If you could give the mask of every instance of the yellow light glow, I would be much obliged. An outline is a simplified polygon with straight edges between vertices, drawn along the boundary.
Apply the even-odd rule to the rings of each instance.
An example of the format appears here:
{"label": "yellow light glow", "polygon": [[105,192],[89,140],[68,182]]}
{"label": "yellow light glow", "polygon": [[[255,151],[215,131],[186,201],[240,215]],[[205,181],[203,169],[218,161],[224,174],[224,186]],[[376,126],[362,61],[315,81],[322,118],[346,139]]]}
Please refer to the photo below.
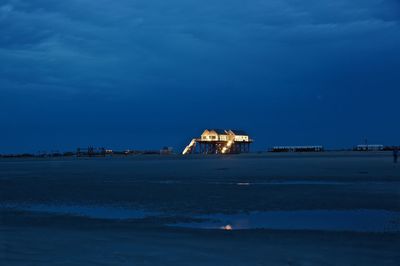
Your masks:
{"label": "yellow light glow", "polygon": [[228,224],[229,225],[223,226],[222,225],[221,229],[229,231],[233,230],[233,227],[232,226]]}
{"label": "yellow light glow", "polygon": [[190,150],[195,146],[196,142],[196,139],[192,139],[192,140],[188,146],[186,147],[182,153],[184,155],[190,152],[188,151],[192,151]]}

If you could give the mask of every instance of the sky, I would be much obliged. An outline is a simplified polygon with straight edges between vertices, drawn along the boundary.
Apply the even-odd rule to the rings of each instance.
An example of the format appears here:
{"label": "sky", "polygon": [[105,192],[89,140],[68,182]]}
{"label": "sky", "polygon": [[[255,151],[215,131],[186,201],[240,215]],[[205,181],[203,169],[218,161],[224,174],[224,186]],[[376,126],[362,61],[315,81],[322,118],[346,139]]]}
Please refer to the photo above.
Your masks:
{"label": "sky", "polygon": [[351,147],[367,140],[370,144],[400,145],[400,3],[396,0],[312,0],[308,1],[292,0],[75,0],[62,1],[45,0],[0,0],[0,153],[74,150],[78,147],[103,146],[113,149],[158,149],[163,146],[171,146],[180,151],[191,139],[200,135],[205,128],[226,128],[246,130],[255,141],[253,150],[263,150],[276,145],[323,145],[329,148]]}

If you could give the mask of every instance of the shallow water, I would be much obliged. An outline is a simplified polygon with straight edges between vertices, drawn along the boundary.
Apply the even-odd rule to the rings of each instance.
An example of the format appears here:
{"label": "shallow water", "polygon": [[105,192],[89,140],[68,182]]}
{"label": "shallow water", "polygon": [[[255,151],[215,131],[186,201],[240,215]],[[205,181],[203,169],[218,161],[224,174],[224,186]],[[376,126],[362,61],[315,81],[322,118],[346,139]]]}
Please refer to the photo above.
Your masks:
{"label": "shallow water", "polygon": [[0,160],[0,262],[9,265],[231,265],[394,265],[400,265],[398,250],[400,243],[400,167],[393,165],[389,154],[327,154],[321,156],[281,155],[262,155],[210,157],[144,157],[43,160]]}
{"label": "shallow water", "polygon": [[101,219],[115,219],[119,220],[130,219],[141,219],[152,216],[160,215],[159,213],[147,211],[142,209],[129,209],[117,206],[106,206],[84,205],[66,205],[44,204],[16,204],[9,203],[5,204],[0,204],[0,208],[19,211],[33,212],[50,214],[61,215],[81,216],[90,218]]}
{"label": "shallow water", "polygon": [[259,211],[246,213],[228,214],[217,214],[186,216],[183,220],[201,220],[201,222],[179,222],[179,218],[182,214],[174,216],[172,212],[165,213],[159,212],[154,212],[142,209],[134,209],[115,206],[79,205],[31,204],[13,204],[9,203],[0,205],[0,209],[9,209],[19,211],[60,215],[80,216],[97,219],[122,220],[127,220],[142,219],[150,217],[154,218],[158,218],[172,217],[176,222],[168,226],[204,229],[226,229],[227,227],[231,230],[265,229],[282,230],[307,230],[369,232],[400,232],[400,212],[381,210],[307,210],[285,211]]}
{"label": "shallow water", "polygon": [[173,226],[207,229],[226,229],[227,225],[231,230],[257,229],[292,230],[341,231],[364,232],[400,232],[400,212],[393,212],[382,210],[297,210],[295,211],[278,211],[256,212],[233,214],[218,214],[197,216],[207,220],[203,222],[181,223],[174,224]]}

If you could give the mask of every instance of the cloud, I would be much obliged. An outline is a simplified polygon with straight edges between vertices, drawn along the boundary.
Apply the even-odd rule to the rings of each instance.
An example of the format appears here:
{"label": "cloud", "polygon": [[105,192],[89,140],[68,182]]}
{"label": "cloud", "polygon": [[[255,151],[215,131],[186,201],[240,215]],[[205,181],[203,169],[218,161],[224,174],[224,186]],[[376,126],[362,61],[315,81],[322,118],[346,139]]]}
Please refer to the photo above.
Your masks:
{"label": "cloud", "polygon": [[9,4],[5,4],[7,5],[0,6],[0,13],[4,16],[5,16],[9,13],[13,11],[13,6]]}
{"label": "cloud", "polygon": [[[85,133],[87,143],[97,138],[100,144],[118,142],[118,145],[131,144],[132,136],[143,139],[142,147],[165,145],[164,140],[154,143],[147,132],[174,132],[170,140],[180,144],[186,136],[188,128],[217,127],[240,127],[269,134],[267,138],[284,141],[290,139],[306,141],[308,135],[314,142],[316,134],[322,140],[335,141],[337,128],[341,126],[355,139],[368,132],[385,137],[384,128],[389,129],[396,118],[390,108],[400,96],[398,91],[400,60],[400,3],[396,0],[307,0],[218,0],[145,0],[71,0],[65,1],[43,0],[3,0],[0,5],[0,123],[7,129],[9,140],[0,140],[0,146],[15,149],[23,138],[28,145],[41,146],[51,140],[57,131],[60,140],[80,144]],[[381,123],[379,129],[369,129],[371,117]],[[265,137],[259,133],[259,148],[266,149]],[[366,102],[378,103],[372,109]],[[318,125],[316,133],[309,131]],[[292,135],[294,124],[297,136]],[[105,123],[109,131],[103,133]],[[121,138],[122,131],[125,136],[125,143]],[[386,116],[375,110],[383,110]]]}
{"label": "cloud", "polygon": [[[101,90],[124,91],[128,90],[143,91],[157,87],[205,89],[228,86],[242,86],[253,79],[255,87],[272,78],[256,68],[264,67],[274,72],[275,64],[284,59],[287,52],[301,59],[304,46],[319,44],[321,48],[314,51],[322,53],[335,43],[352,42],[355,48],[380,45],[368,40],[379,36],[399,35],[399,4],[395,1],[368,0],[364,1],[303,1],[285,0],[260,1],[226,0],[221,1],[175,0],[165,2],[157,0],[142,1],[80,0],[62,1],[40,0],[7,0],[0,8],[0,66],[0,78],[10,82],[32,84],[32,89],[37,86],[97,91]],[[398,44],[399,38],[391,37],[391,41]],[[290,71],[291,66],[281,67]]]}

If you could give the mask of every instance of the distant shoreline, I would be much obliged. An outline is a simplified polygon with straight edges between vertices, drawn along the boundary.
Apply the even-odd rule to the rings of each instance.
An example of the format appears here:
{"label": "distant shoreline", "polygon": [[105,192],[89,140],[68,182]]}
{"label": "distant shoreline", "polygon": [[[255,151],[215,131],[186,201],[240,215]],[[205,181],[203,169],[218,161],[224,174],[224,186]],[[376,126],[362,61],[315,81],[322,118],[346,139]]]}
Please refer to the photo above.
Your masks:
{"label": "distant shoreline", "polygon": [[336,157],[368,157],[372,156],[383,157],[392,157],[392,151],[343,151],[331,150],[333,151],[313,152],[254,152],[243,154],[231,154],[227,155],[213,154],[195,154],[191,155],[171,154],[142,153],[126,155],[120,154],[113,154],[102,156],[76,156],[76,154],[70,155],[58,155],[54,156],[50,155],[45,156],[29,154],[22,154],[0,155],[0,160],[16,160],[20,159],[41,160],[73,159],[77,160],[98,159],[116,159],[139,158],[167,158],[171,159],[173,158],[180,159],[178,158],[195,159],[218,158],[270,158],[289,158],[308,157],[313,158]]}

